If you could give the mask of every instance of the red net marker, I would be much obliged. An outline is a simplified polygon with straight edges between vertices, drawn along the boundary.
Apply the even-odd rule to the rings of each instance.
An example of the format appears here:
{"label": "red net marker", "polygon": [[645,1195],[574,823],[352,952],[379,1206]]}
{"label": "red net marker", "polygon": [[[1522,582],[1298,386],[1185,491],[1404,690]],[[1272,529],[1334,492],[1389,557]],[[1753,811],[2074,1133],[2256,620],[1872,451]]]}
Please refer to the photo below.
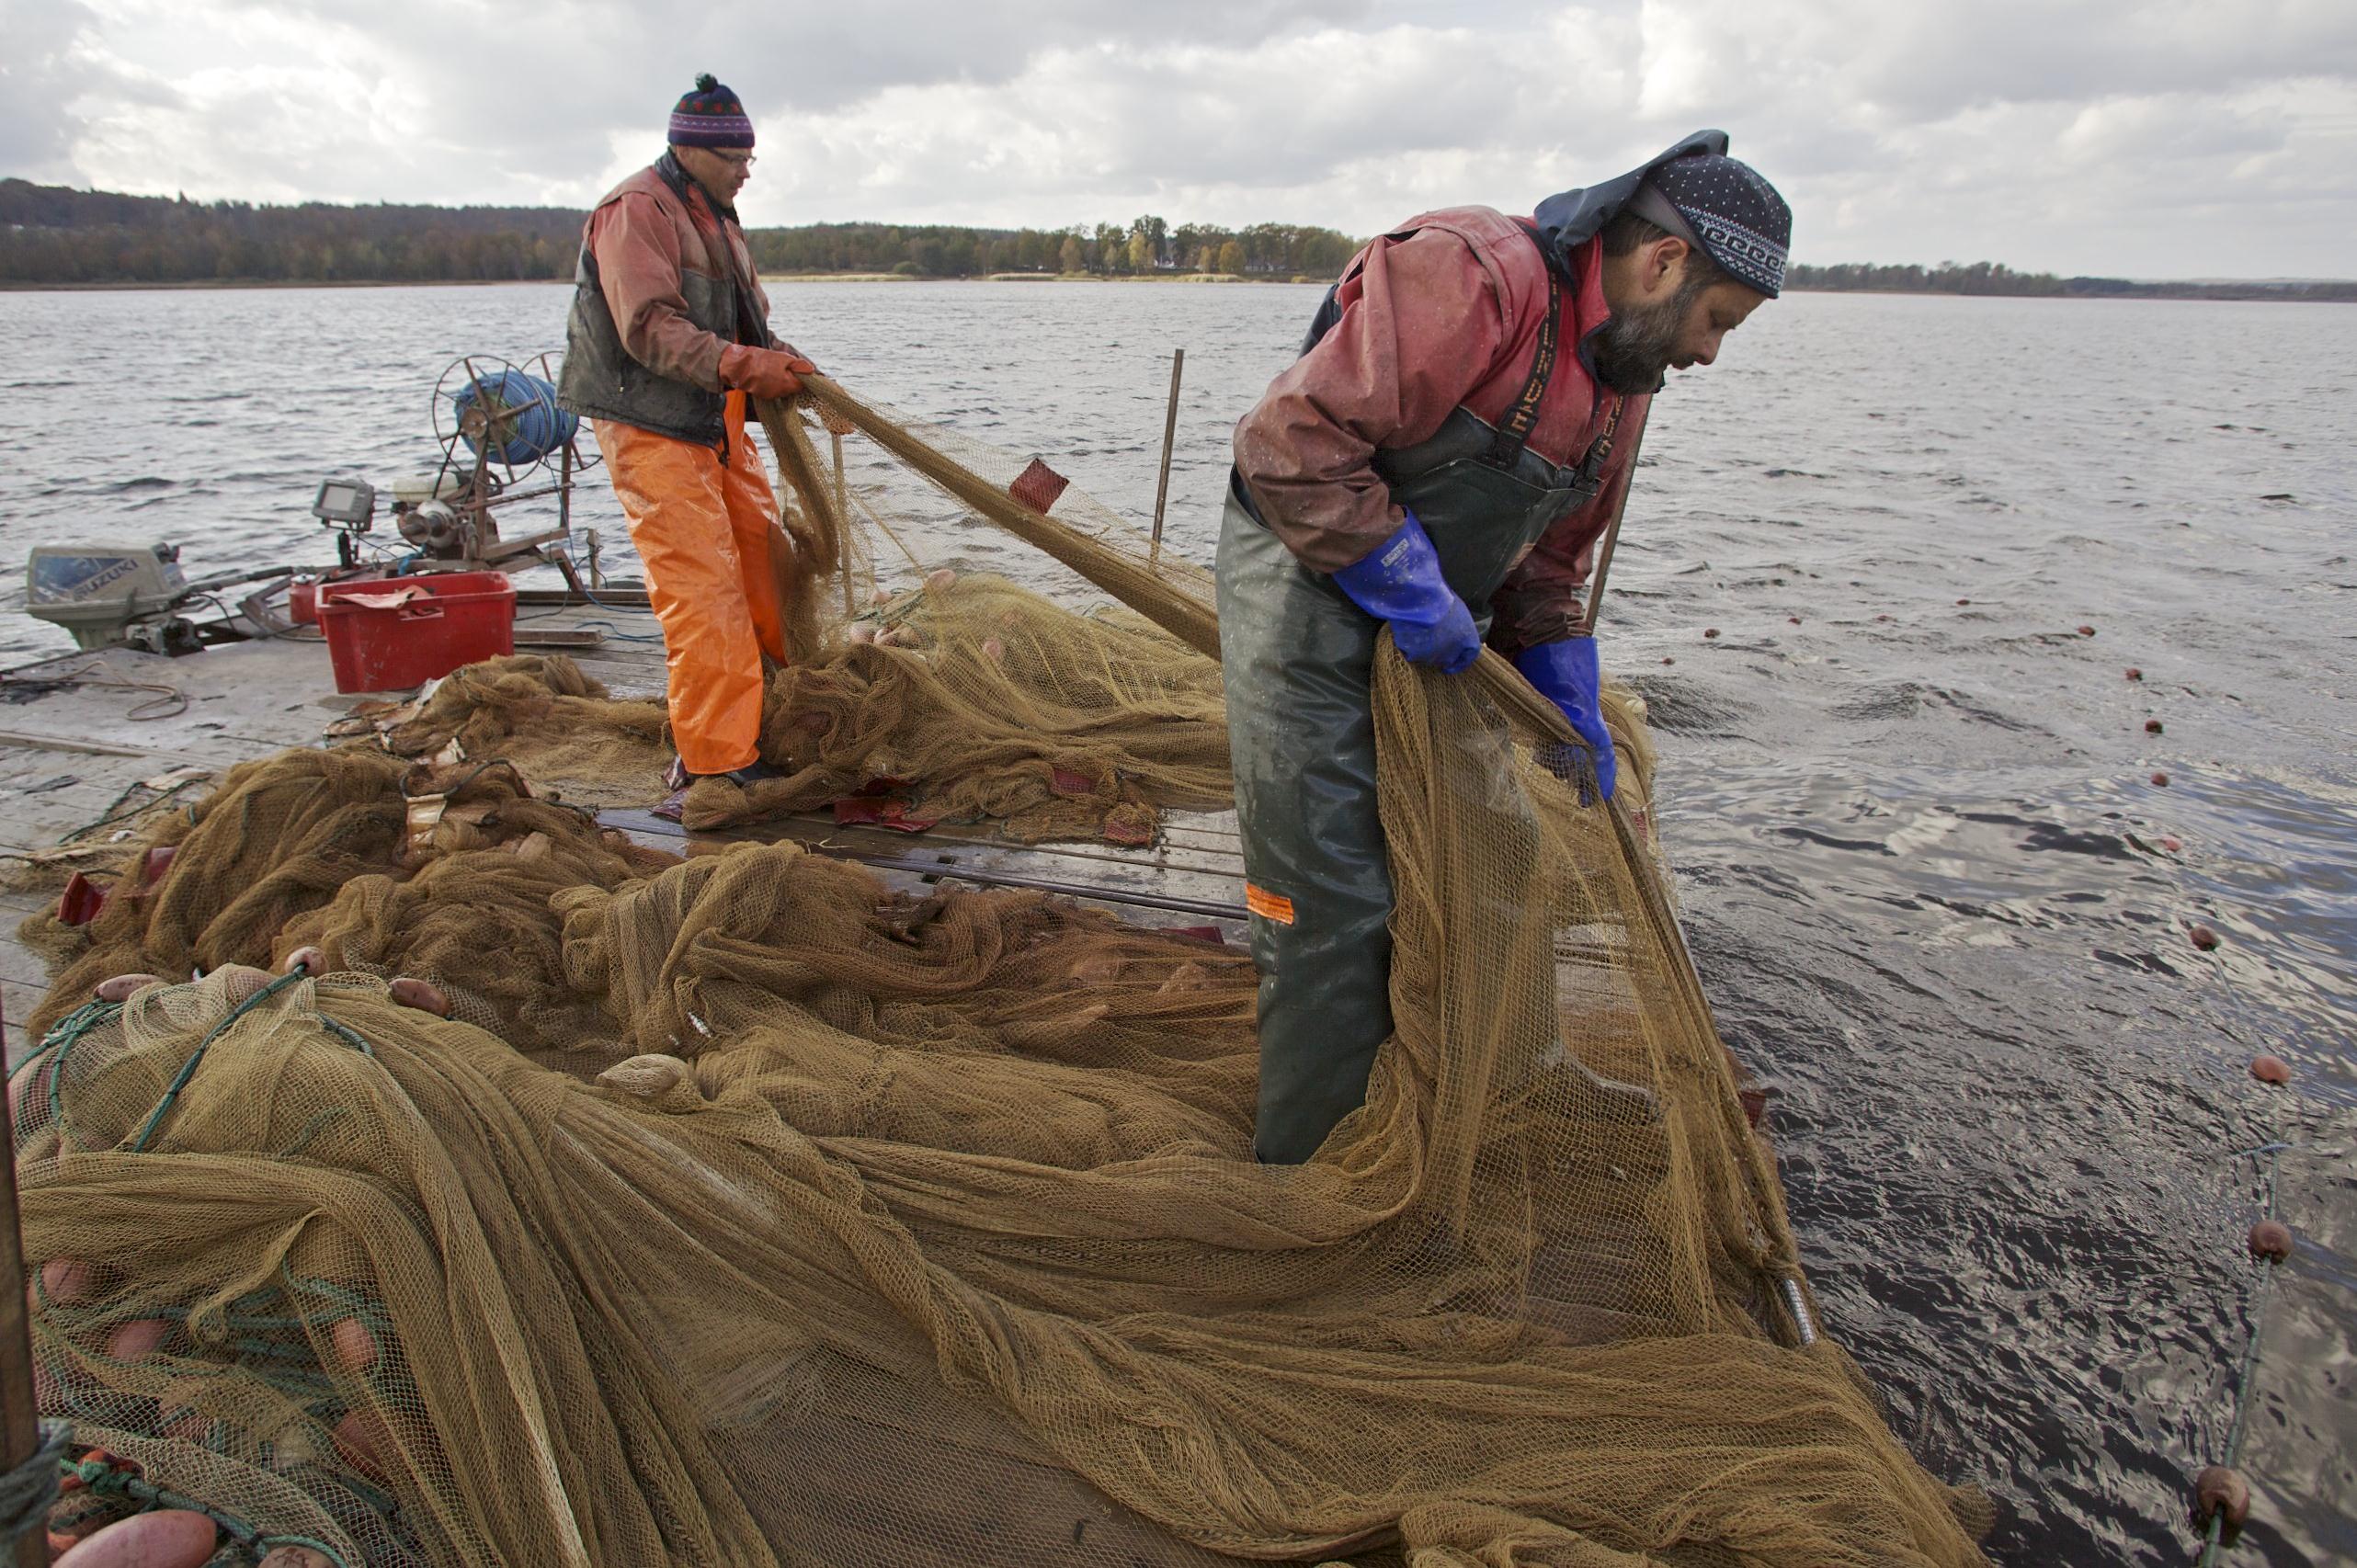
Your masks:
{"label": "red net marker", "polygon": [[172,865],[176,855],[176,846],[164,846],[150,848],[143,857],[137,873],[136,884],[132,891],[132,897],[145,896],[158,886]]}
{"label": "red net marker", "polygon": [[74,927],[86,925],[96,918],[105,903],[106,891],[79,871],[75,871],[71,876],[61,895],[55,916],[61,925]]}
{"label": "red net marker", "polygon": [[1046,514],[1068,486],[1068,480],[1054,472],[1035,457],[1023,472],[1007,487],[1010,495],[1036,512]]}

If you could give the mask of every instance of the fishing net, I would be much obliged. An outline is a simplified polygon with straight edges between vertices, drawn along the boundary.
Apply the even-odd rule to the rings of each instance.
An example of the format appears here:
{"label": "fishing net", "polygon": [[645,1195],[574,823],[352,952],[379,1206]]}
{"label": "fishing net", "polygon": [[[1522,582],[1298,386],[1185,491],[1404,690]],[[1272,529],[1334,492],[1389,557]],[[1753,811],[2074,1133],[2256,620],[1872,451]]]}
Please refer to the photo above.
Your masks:
{"label": "fishing net", "polygon": [[[1374,683],[1383,814],[1396,891],[1394,1016],[1366,1101],[1301,1168],[1252,1163],[1254,974],[1240,949],[1027,891],[895,888],[871,869],[784,842],[678,858],[646,851],[540,787],[516,752],[547,720],[473,732],[505,758],[301,751],[241,767],[194,815],[154,831],[176,855],[154,888],[111,900],[53,991],[43,1047],[10,1081],[42,1404],[92,1448],[78,1518],[193,1499],[225,1525],[226,1561],[412,1564],[1200,1564],[1245,1559],[1469,1568],[1976,1563],[1986,1504],[1922,1472],[1814,1316],[1772,1169],[1678,933],[1661,871],[1630,811],[1581,806],[1545,753],[1568,733],[1510,677],[1419,673],[1384,646]],[[941,512],[1037,536],[1136,613],[1051,618],[978,574],[916,591],[909,646],[851,644],[830,576],[825,661],[781,704],[860,738],[807,766],[939,780],[1032,767],[1105,769],[1146,756],[1216,793],[1201,753],[1141,738],[1146,711],[1201,733],[1217,687],[1146,668],[1214,636],[1201,577],[1069,495],[1041,498],[1018,468],[817,384],[824,411],[942,495]],[[882,486],[817,467],[815,433],[791,412],[771,428],[806,528],[850,528],[849,498]],[[972,743],[1006,761],[959,771],[860,705],[882,683],[919,730],[941,703],[991,716]],[[1103,728],[1025,742],[1041,688]],[[598,699],[551,665],[524,674],[572,724]],[[85,1001],[105,975],[197,970],[110,1000]],[[1643,774],[1637,712],[1614,713]],[[914,546],[928,515],[885,514]]]}
{"label": "fishing net", "polygon": [[[700,779],[681,802],[684,825],[701,830],[827,807],[837,818],[918,831],[943,822],[988,824],[1012,842],[1099,837],[1132,846],[1150,843],[1168,807],[1224,807],[1231,798],[1220,669],[1132,611],[1109,607],[1080,616],[1003,578],[943,568],[844,621],[812,659],[772,671],[766,690],[761,755],[780,775],[743,787],[726,778]],[[377,720],[383,746],[395,755],[452,764],[475,757],[501,757],[567,801],[605,805],[649,802],[670,754],[662,703],[614,699],[566,656],[516,655],[460,670],[422,700]]]}

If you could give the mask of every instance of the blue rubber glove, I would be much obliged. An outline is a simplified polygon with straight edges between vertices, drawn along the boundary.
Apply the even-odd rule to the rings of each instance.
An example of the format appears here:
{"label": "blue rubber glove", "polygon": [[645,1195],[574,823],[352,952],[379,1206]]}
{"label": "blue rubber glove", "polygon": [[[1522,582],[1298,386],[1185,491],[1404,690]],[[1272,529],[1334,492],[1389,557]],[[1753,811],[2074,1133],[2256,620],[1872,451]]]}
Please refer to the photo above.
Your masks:
{"label": "blue rubber glove", "polygon": [[1611,738],[1600,710],[1600,675],[1597,647],[1593,636],[1577,636],[1531,647],[1514,656],[1515,666],[1533,688],[1554,703],[1587,744],[1594,764],[1597,788],[1604,801],[1612,798],[1616,779],[1616,762]]}
{"label": "blue rubber glove", "polygon": [[1434,547],[1411,511],[1398,529],[1365,558],[1333,574],[1336,584],[1362,609],[1390,624],[1399,653],[1410,661],[1452,674],[1461,672],[1477,660],[1482,643],[1467,606],[1445,583]]}

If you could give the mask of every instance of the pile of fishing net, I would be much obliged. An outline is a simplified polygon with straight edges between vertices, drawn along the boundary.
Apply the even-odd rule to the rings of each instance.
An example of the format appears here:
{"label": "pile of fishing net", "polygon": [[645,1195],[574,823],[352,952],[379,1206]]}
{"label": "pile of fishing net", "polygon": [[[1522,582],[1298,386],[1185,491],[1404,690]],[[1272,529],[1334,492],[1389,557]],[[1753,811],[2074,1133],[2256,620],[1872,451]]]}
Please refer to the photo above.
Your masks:
{"label": "pile of fishing net", "polygon": [[[987,823],[1014,842],[1099,837],[1131,846],[1152,842],[1166,808],[1223,808],[1229,803],[1228,746],[1218,665],[1133,612],[1110,607],[1079,616],[1002,577],[943,569],[844,622],[803,659],[769,673],[760,754],[781,776],[743,788],[723,778],[699,781],[681,803],[685,827],[703,830],[827,808],[838,822],[873,823],[914,833],[940,823]],[[503,758],[564,800],[599,805],[650,804],[670,754],[661,701],[616,699],[567,657],[523,654],[467,667],[440,683],[427,698],[376,721],[383,747],[396,755],[450,765],[474,758]]]}
{"label": "pile of fishing net", "polygon": [[[40,1050],[10,1081],[43,1414],[74,1422],[79,1520],[160,1505],[203,1509],[222,1528],[222,1561],[290,1564],[1200,1564],[1249,1558],[1458,1568],[1974,1563],[1986,1505],[1916,1467],[1843,1353],[1816,1335],[1775,1176],[1679,937],[1659,869],[1626,812],[1588,806],[1539,759],[1565,733],[1504,678],[1418,673],[1383,649],[1375,688],[1383,812],[1397,892],[1395,1019],[1366,1103],[1303,1168],[1252,1163],[1254,972],[1241,949],[1025,891],[897,890],[868,868],[783,843],[679,858],[646,849],[541,789],[504,736],[422,762],[362,746],[247,763],[136,847],[175,850],[160,880],[120,887],[56,982]],[[960,512],[1032,534],[1187,647],[1213,632],[1200,582],[1103,521],[821,381],[823,408],[941,486]],[[905,653],[936,667],[895,676],[866,645],[814,675],[803,699],[857,735],[863,697],[828,685],[893,681],[914,713],[939,688],[1019,728],[1020,655],[986,577],[943,601]],[[1074,709],[1116,714],[1202,699],[1111,661]],[[771,425],[805,521],[855,489],[794,472],[814,437],[791,412]],[[920,770],[890,724],[813,767]],[[1077,759],[1167,756],[1126,732],[1058,740]],[[1065,617],[1068,646],[1127,648],[1139,622]]]}

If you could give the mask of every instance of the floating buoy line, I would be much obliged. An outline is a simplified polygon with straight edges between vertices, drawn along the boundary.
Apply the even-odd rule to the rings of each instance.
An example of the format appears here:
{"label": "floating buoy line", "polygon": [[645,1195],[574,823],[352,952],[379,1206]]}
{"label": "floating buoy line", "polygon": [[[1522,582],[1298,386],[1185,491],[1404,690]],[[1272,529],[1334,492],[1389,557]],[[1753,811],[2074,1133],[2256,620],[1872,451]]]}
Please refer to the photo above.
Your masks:
{"label": "floating buoy line", "polygon": [[[2231,1165],[2250,1159],[2259,1181],[2260,1215],[2244,1236],[2247,1256],[2258,1268],[2244,1313],[2247,1328],[2234,1375],[2231,1418],[2223,1448],[2192,1477],[2190,1521],[2202,1539],[2197,1568],[2215,1568],[2235,1545],[2250,1512],[2250,1483],[2238,1467],[2249,1426],[2276,1274],[2296,1253],[2296,1237],[2277,1213],[2282,1157],[2288,1153],[2339,1153],[2305,1148],[2283,1135],[2297,1102],[2286,1104],[2282,1096],[2292,1085],[2294,1071],[2283,1056],[2252,1043],[2272,1034],[2234,983],[2219,931],[2206,919],[2183,918],[2178,923],[2206,978],[2215,983],[2222,1001],[2214,1010],[2221,1035],[2251,1051],[2247,1070],[2263,1106],[2257,1119],[2265,1128],[2262,1141],[2228,1157]],[[2184,846],[2174,835],[2159,835],[2156,845],[2174,858]],[[2148,712],[2142,728],[2148,736],[2164,733],[2164,722]],[[2144,684],[2144,670],[2132,665],[2124,671],[2127,683]],[[2156,768],[2148,778],[2152,787],[2167,788],[2170,775]],[[2080,636],[2094,636],[2095,627],[2081,625]]]}
{"label": "floating buoy line", "polygon": [[[2213,1568],[2236,1543],[2250,1511],[2250,1487],[2237,1465],[2248,1429],[2276,1273],[2296,1252],[2295,1235],[2276,1212],[2282,1157],[2286,1153],[2334,1154],[2337,1151],[2312,1151],[2284,1137],[2288,1108],[2277,1096],[2292,1084],[2293,1069],[2282,1056],[2263,1051],[2249,1060],[2248,1072],[2266,1104],[2264,1142],[2233,1153],[2232,1161],[2252,1160],[2260,1180],[2260,1217],[2246,1233],[2246,1251],[2258,1268],[2246,1315],[2248,1327],[2234,1380],[2233,1412],[2225,1444],[2217,1458],[2193,1476],[2191,1520],[2203,1538],[2198,1568]],[[2189,924],[2187,940],[2205,958],[2210,977],[2216,981],[2234,1017],[2234,1026],[2221,1026],[2227,1038],[2248,1046],[2252,1015],[2218,953],[2220,940],[2210,926]]]}

